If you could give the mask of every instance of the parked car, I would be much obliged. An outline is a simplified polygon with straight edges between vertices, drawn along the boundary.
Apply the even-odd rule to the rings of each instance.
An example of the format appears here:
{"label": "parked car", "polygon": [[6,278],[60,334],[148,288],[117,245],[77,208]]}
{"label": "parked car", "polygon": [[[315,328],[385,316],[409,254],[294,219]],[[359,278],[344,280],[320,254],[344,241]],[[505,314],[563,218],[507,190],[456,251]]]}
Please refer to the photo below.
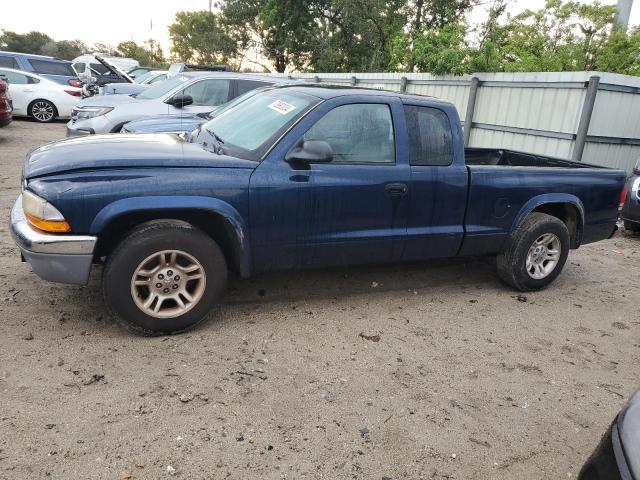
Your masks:
{"label": "parked car", "polygon": [[48,56],[37,55],[3,51],[0,51],[0,67],[34,73],[60,84],[79,87],[80,83],[76,73],[71,66],[71,62]]}
{"label": "parked car", "polygon": [[135,78],[134,83],[128,83],[121,82],[113,83],[109,83],[103,86],[100,93],[104,95],[119,94],[129,95],[138,94],[145,90],[152,85],[163,81],[167,79],[167,71],[157,70],[149,71]]}
{"label": "parked car", "polygon": [[621,217],[624,223],[625,230],[640,232],[640,161],[639,159],[633,170],[633,174],[628,178],[627,185],[627,193],[624,204],[621,211]]}
{"label": "parked car", "polygon": [[7,83],[2,79],[0,77],[0,128],[6,126],[10,124],[12,120],[12,105],[11,100],[9,96]]}
{"label": "parked car", "polygon": [[85,99],[79,103],[72,113],[71,121],[67,125],[67,136],[75,136],[102,133],[119,132],[124,124],[133,120],[151,116],[195,114],[212,111],[216,107],[238,96],[246,91],[275,83],[274,77],[224,72],[186,72],[170,78],[152,86],[135,96],[119,95],[101,95]]}
{"label": "parked car", "polygon": [[597,447],[582,468],[578,476],[578,480],[640,480],[640,392],[636,392],[629,401],[622,409],[605,434]]}
{"label": "parked car", "polygon": [[9,84],[9,92],[11,96],[13,105],[13,115],[18,116],[27,116],[39,122],[50,122],[56,119],[65,119],[70,117],[72,109],[81,99],[81,89],[66,85],[62,85],[37,74],[5,68],[0,68],[0,75],[6,78]]}
{"label": "parked car", "polygon": [[[127,123],[122,126],[121,133],[172,133],[176,134],[185,133],[189,133],[196,129],[219,114],[258,93],[273,87],[269,86],[252,90],[243,94],[227,103],[214,108],[211,112],[204,112],[196,114],[184,115],[162,115],[153,117],[149,117]],[[295,83],[291,80],[279,79],[274,79],[273,86],[290,84]]]}
{"label": "parked car", "polygon": [[99,57],[106,59],[110,63],[116,66],[124,72],[131,71],[140,66],[137,60],[131,58],[110,56],[99,53],[95,53],[93,54],[84,54],[73,59],[72,64],[74,70],[80,75],[84,74],[96,77],[109,73],[108,69],[96,58]]}
{"label": "parked car", "polygon": [[11,229],[23,257],[43,280],[86,284],[93,263],[105,262],[102,283],[107,306],[129,330],[143,334],[168,334],[182,331],[201,322],[225,290],[228,269],[246,278],[258,272],[314,267],[423,260],[428,258],[473,255],[497,255],[498,274],[508,285],[523,291],[543,289],[560,274],[571,248],[610,237],[615,231],[625,172],[549,157],[497,149],[468,149],[465,157],[461,125],[454,105],[432,98],[366,89],[291,85],[265,90],[223,112],[187,136],[167,135],[117,135],[65,140],[42,147],[28,155],[23,171],[23,191],[11,213]]}
{"label": "parked car", "polygon": [[127,71],[128,75],[132,77],[134,80],[143,75],[155,69],[148,67],[139,66],[134,68]]}

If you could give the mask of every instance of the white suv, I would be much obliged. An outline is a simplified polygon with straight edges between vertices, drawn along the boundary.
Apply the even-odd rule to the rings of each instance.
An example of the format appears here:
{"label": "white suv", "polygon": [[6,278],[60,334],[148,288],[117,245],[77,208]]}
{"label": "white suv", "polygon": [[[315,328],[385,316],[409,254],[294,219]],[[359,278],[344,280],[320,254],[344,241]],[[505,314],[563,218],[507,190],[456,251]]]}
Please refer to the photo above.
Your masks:
{"label": "white suv", "polygon": [[241,74],[225,72],[190,72],[177,75],[154,85],[136,95],[99,95],[82,100],[72,111],[71,119],[67,124],[67,136],[73,136],[119,132],[123,125],[130,121],[153,116],[194,114],[211,111],[215,107],[224,103],[248,91],[276,83],[278,79],[251,74]]}

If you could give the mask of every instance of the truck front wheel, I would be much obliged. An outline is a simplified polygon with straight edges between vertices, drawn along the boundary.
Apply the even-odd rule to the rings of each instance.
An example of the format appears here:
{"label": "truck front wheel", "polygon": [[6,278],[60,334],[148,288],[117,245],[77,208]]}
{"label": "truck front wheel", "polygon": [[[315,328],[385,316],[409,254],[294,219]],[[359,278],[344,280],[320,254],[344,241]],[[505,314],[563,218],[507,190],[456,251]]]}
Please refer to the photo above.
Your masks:
{"label": "truck front wheel", "polygon": [[565,263],[570,249],[570,236],[566,224],[557,218],[543,213],[534,212],[526,218],[510,237],[504,250],[497,258],[498,274],[503,281],[521,291],[530,291],[542,289],[551,283],[560,274]]}
{"label": "truck front wheel", "polygon": [[221,250],[214,240],[203,232],[184,222],[164,220],[145,224],[135,229],[120,242],[108,258],[103,274],[102,284],[105,301],[115,318],[131,332],[144,335],[158,335],[179,333],[192,327],[204,320],[225,289],[227,277],[227,265]]}

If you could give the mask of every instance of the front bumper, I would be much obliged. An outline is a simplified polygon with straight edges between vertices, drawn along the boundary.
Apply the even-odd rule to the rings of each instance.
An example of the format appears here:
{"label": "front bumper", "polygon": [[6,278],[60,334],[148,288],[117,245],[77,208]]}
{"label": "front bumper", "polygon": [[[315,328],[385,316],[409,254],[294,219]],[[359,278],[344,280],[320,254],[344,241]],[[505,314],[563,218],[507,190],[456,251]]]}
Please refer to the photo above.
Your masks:
{"label": "front bumper", "polygon": [[22,196],[19,196],[14,205],[11,212],[10,226],[11,234],[21,251],[23,259],[29,263],[36,274],[44,280],[70,284],[87,284],[93,260],[93,254],[98,237],[85,235],[49,234],[33,228],[27,221],[22,208]]}
{"label": "front bumper", "polygon": [[86,136],[86,135],[110,133],[114,127],[111,121],[106,118],[106,114],[88,119],[71,119],[66,125],[66,133],[67,137]]}

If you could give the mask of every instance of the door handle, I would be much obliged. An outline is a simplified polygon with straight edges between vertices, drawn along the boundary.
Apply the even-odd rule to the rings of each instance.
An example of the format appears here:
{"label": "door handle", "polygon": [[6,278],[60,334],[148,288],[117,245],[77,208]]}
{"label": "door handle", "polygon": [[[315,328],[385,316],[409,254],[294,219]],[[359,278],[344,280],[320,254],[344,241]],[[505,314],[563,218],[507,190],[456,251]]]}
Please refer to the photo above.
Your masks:
{"label": "door handle", "polygon": [[407,185],[402,183],[390,183],[385,186],[385,192],[393,196],[401,196],[405,195],[408,189]]}
{"label": "door handle", "polygon": [[31,89],[26,89],[25,88],[24,92],[30,93],[34,91]]}

